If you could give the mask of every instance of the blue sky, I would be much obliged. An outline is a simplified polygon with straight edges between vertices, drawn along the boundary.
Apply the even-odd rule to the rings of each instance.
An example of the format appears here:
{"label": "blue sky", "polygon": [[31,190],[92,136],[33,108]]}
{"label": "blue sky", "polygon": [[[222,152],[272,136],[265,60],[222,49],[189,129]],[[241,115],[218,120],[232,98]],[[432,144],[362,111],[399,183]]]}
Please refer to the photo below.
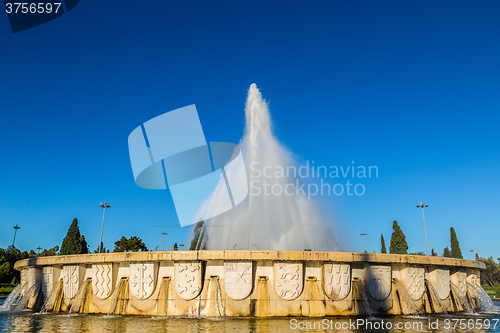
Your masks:
{"label": "blue sky", "polygon": [[212,2],[123,2],[118,5],[85,0],[67,14],[41,26],[13,35],[6,14],[0,14],[0,105],[1,139],[0,248],[12,243],[12,225],[21,225],[15,246],[23,250],[60,245],[73,218],[77,217],[92,251],[98,246],[102,212],[98,203],[106,199],[112,207],[106,214],[104,245],[109,248],[122,236],[139,235],[150,249],[162,244],[162,231],[167,231],[166,244],[186,242],[188,228],[180,228],[169,192],[145,190],[135,186],[128,154],[127,137],[135,127],[159,114],[194,103],[197,107],[207,141],[238,142],[243,134],[245,97],[250,84],[255,82],[269,103],[278,139],[302,159],[325,165],[377,165],[380,177],[365,181],[366,193],[362,196],[324,197],[320,199],[335,222],[339,238],[344,239],[346,250],[363,251],[361,232],[365,230],[367,251],[380,250],[380,233],[384,233],[387,245],[396,219],[406,234],[411,252],[425,251],[421,212],[415,207],[422,200],[429,205],[426,214],[429,247],[440,253],[449,242],[449,227],[455,227],[465,258],[471,258],[470,248],[484,256],[500,257],[497,241],[500,230],[500,142],[498,132],[500,121],[500,26],[498,22],[500,3],[492,1],[476,3],[462,1],[364,2]]}

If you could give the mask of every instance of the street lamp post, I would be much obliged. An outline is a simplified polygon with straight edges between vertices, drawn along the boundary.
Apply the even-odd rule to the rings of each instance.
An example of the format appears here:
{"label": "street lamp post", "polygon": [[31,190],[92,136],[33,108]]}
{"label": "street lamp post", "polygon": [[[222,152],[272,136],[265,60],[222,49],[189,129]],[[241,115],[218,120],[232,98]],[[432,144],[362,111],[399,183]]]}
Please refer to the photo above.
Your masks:
{"label": "street lamp post", "polygon": [[103,227],[105,214],[105,210],[106,208],[110,208],[111,206],[106,203],[106,200],[103,204],[103,202],[100,203],[99,207],[103,208],[103,215],[101,229],[100,237],[99,252],[100,254],[102,251],[102,243]]}
{"label": "street lamp post", "polygon": [[185,244],[184,246],[184,244],[179,244],[179,247],[182,247],[184,249]]}
{"label": "street lamp post", "polygon": [[13,228],[15,231],[13,242],[12,246],[14,249],[15,245],[14,247],[16,235],[17,234],[17,230],[21,228],[18,226],[18,225],[17,223],[14,227],[13,225]]}
{"label": "street lamp post", "polygon": [[[471,248],[470,253],[474,253],[475,251],[476,250],[472,249]],[[473,256],[473,260],[475,260],[474,255]]]}
{"label": "street lamp post", "polygon": [[368,234],[363,231],[360,235],[363,236],[363,241],[364,251],[366,254],[365,240],[365,236]]}
{"label": "street lamp post", "polygon": [[163,250],[164,252],[164,242],[165,236],[169,233],[166,233],[165,231],[161,233],[163,236],[162,252]]}
{"label": "street lamp post", "polygon": [[42,249],[40,245],[37,249],[38,250],[38,254],[39,256],[41,249],[42,251]]}
{"label": "street lamp post", "polygon": [[422,200],[420,204],[415,207],[420,208],[422,208],[423,221],[424,227],[424,232],[426,244],[426,248],[427,256],[429,256],[428,245],[426,231],[425,222],[424,211],[424,207],[428,207],[428,205],[422,203],[424,202]]}

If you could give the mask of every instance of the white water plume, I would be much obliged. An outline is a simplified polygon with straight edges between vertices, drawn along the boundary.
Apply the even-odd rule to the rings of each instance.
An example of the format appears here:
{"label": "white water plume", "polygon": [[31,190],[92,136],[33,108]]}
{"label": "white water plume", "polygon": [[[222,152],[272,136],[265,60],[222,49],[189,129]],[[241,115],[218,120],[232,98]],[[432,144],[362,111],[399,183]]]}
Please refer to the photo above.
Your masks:
{"label": "white water plume", "polygon": [[[252,84],[249,89],[245,110],[246,125],[244,135],[239,145],[242,149],[249,186],[249,195],[242,203],[225,213],[211,219],[207,224],[207,237],[202,248],[216,250],[230,249],[253,250],[301,250],[308,249],[315,250],[332,251],[338,248],[331,228],[327,226],[318,206],[302,194],[296,191],[296,178],[255,176],[267,167],[268,172],[281,167],[285,169],[289,166],[297,166],[292,153],[279,143],[272,131],[271,118],[267,104],[256,85]],[[256,181],[257,186],[264,190],[263,181],[268,182],[268,189],[283,189],[287,186],[288,193],[294,194],[266,195],[262,192],[259,196],[256,189],[251,187],[252,181]]]}

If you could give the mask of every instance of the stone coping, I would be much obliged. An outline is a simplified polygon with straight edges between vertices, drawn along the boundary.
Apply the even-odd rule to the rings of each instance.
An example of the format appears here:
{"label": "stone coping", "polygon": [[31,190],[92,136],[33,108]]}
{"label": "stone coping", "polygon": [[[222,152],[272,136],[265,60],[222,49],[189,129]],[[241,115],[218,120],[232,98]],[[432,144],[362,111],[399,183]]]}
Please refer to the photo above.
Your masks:
{"label": "stone coping", "polygon": [[15,263],[14,268],[19,271],[29,266],[42,266],[76,264],[87,264],[117,262],[174,261],[188,261],[199,260],[204,261],[219,260],[286,261],[325,261],[355,263],[404,264],[412,264],[446,266],[456,266],[483,270],[487,268],[482,262],[460,259],[439,257],[412,255],[366,253],[337,252],[303,251],[249,251],[227,250],[203,250],[201,251],[166,251],[144,252],[127,252],[94,254],[72,255],[42,257],[20,260]]}

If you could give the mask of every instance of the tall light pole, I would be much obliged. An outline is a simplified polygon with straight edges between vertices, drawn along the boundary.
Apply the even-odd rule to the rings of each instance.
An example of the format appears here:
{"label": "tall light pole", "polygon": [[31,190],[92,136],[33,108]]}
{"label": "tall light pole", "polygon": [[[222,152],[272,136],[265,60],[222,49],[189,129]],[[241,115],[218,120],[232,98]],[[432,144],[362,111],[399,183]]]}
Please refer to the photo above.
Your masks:
{"label": "tall light pole", "polygon": [[163,250],[164,252],[164,242],[165,236],[169,233],[166,233],[165,231],[161,233],[163,236],[162,252]]}
{"label": "tall light pole", "polygon": [[38,254],[39,256],[41,249],[42,251],[42,249],[40,245],[37,249],[38,250]]}
{"label": "tall light pole", "polygon": [[103,215],[101,229],[100,240],[99,249],[99,253],[103,252],[102,251],[102,243],[103,227],[105,214],[105,210],[106,208],[110,208],[111,206],[106,203],[106,200],[103,204],[103,202],[100,203],[99,207],[103,208]]}
{"label": "tall light pole", "polygon": [[[470,253],[474,253],[475,251],[476,250],[472,249],[471,248]],[[473,260],[475,260],[474,254],[473,256]]]}
{"label": "tall light pole", "polygon": [[424,211],[424,207],[428,207],[428,205],[422,203],[424,202],[422,200],[420,204],[415,207],[423,209],[422,210],[423,220],[424,228],[424,232],[426,244],[426,248],[427,256],[429,256],[428,245],[426,231],[425,222]]}
{"label": "tall light pole", "polygon": [[184,249],[185,244],[184,246],[184,244],[179,244],[179,247],[182,247]]}
{"label": "tall light pole", "polygon": [[17,230],[21,228],[18,226],[18,225],[17,223],[14,227],[13,225],[13,228],[15,231],[13,242],[12,246],[14,249],[15,237],[16,239]]}
{"label": "tall light pole", "polygon": [[366,254],[365,241],[365,236],[368,234],[363,231],[360,235],[364,237],[363,238],[364,251]]}

